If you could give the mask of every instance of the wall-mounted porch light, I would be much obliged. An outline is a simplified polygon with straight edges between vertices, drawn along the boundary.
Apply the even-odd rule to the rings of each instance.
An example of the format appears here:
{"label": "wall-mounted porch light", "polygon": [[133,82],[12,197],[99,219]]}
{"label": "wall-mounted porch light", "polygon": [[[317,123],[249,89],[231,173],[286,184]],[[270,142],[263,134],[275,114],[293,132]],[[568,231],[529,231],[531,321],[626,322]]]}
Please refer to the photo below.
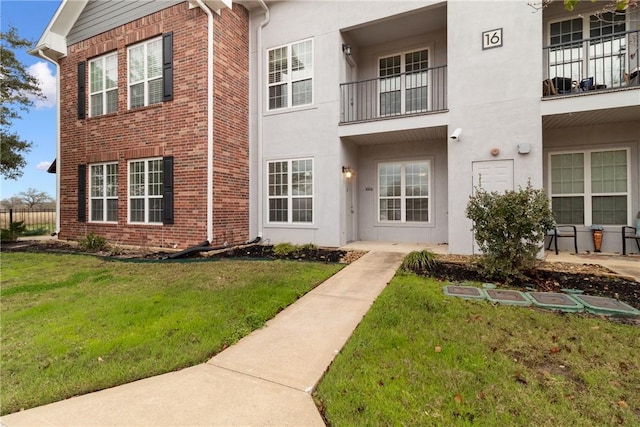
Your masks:
{"label": "wall-mounted porch light", "polygon": [[353,171],[351,167],[347,166],[343,166],[342,168],[342,172],[346,178],[351,178],[353,175]]}
{"label": "wall-mounted porch light", "polygon": [[351,46],[348,44],[342,44],[342,50],[347,56],[351,56]]}

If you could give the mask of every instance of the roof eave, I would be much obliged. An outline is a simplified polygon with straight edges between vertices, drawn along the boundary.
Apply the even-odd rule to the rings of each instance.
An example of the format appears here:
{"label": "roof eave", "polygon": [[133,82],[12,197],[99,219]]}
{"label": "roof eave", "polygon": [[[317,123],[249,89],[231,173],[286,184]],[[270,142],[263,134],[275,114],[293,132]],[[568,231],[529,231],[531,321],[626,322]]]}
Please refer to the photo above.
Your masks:
{"label": "roof eave", "polygon": [[[232,0],[202,0],[203,3],[210,9],[215,12],[219,14],[221,10],[227,8],[232,9]],[[198,7],[198,2],[195,0],[188,0],[191,8]]]}
{"label": "roof eave", "polygon": [[66,40],[67,36],[88,2],[88,0],[63,0],[50,22],[35,46],[29,53],[36,56],[40,56],[40,51],[47,51],[47,56],[51,58],[60,58],[67,55],[67,45]]}

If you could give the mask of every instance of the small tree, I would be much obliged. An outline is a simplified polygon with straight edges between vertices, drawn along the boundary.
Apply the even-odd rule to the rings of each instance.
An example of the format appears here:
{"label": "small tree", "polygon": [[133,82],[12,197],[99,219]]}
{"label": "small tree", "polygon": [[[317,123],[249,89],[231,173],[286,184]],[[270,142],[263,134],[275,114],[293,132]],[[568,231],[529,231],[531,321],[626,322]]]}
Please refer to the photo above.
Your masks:
{"label": "small tree", "polygon": [[27,164],[24,154],[30,151],[32,143],[22,139],[11,127],[12,121],[20,118],[19,110],[25,111],[33,105],[32,97],[42,98],[43,96],[37,79],[28,72],[24,65],[17,59],[14,51],[29,48],[32,43],[28,40],[20,38],[15,28],[10,27],[8,32],[0,32],[0,74],[2,81],[0,85],[0,138],[2,142],[0,146],[0,175],[8,179],[16,179],[22,176],[22,169]]}
{"label": "small tree", "polygon": [[527,187],[518,191],[506,191],[503,195],[496,192],[490,193],[481,188],[476,188],[476,194],[470,198],[465,214],[474,222],[473,228],[475,239],[483,253],[479,266],[482,272],[493,279],[509,282],[523,278],[523,272],[534,268],[538,253],[542,247],[547,231],[553,227],[553,217],[548,198],[543,190],[535,190],[529,182]]}

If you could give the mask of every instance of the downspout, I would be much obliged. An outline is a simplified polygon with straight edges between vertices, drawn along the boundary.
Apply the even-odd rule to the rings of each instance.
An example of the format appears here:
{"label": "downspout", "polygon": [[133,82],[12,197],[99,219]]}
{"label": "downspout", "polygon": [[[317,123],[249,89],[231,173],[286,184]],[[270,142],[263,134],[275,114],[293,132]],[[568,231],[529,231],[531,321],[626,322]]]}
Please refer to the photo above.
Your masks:
{"label": "downspout", "polygon": [[45,55],[43,49],[37,49],[38,56],[53,64],[56,69],[56,219],[55,230],[51,235],[53,236],[58,234],[60,230],[60,198],[61,192],[60,188],[61,164],[62,164],[61,159],[60,136],[61,129],[60,120],[61,115],[60,108],[60,66],[58,62],[51,58]]}
{"label": "downspout", "polygon": [[213,243],[213,59],[214,47],[213,43],[214,27],[214,22],[213,11],[206,6],[202,0],[196,0],[200,8],[207,14],[208,26],[207,43],[208,41],[207,56],[207,154],[207,240]]}
{"label": "downspout", "polygon": [[258,139],[257,143],[258,171],[258,235],[261,239],[263,237],[264,217],[264,181],[263,142],[263,121],[264,99],[263,68],[264,64],[262,41],[262,31],[270,20],[270,13],[269,9],[263,0],[259,0],[261,6],[265,12],[265,18],[261,23],[257,33],[258,67],[258,75],[256,80],[258,87],[258,101],[257,134]]}

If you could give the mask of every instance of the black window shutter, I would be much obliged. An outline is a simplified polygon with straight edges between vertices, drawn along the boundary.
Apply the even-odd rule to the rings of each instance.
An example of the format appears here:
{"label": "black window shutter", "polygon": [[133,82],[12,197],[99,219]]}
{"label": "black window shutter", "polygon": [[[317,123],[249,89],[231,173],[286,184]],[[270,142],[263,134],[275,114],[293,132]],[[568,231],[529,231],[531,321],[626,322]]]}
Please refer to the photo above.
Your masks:
{"label": "black window shutter", "polygon": [[78,119],[85,119],[86,93],[86,70],[85,61],[78,62],[77,71],[78,71],[77,76],[78,91],[77,108],[78,109],[77,114]]}
{"label": "black window shutter", "polygon": [[163,101],[169,101],[173,100],[173,33],[163,34]]}
{"label": "black window shutter", "polygon": [[86,165],[80,163],[78,166],[78,222],[86,222]]}
{"label": "black window shutter", "polygon": [[170,156],[163,158],[163,224],[174,224],[174,185],[173,168],[174,158]]}

